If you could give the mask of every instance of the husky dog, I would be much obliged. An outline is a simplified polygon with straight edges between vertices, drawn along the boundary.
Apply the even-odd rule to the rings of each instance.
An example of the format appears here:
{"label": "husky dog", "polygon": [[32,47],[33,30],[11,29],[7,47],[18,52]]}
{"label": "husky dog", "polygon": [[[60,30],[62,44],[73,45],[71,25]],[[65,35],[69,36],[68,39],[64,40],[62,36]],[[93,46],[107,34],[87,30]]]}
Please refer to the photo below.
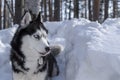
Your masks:
{"label": "husky dog", "polygon": [[20,25],[17,30],[11,42],[11,52],[10,59],[12,64],[13,74],[13,80],[49,80],[50,77],[57,76],[59,74],[59,70],[56,59],[54,57],[52,54],[47,37],[48,31],[40,20],[40,14],[38,15],[36,19],[32,20],[29,12],[26,12],[26,13],[23,18]]}

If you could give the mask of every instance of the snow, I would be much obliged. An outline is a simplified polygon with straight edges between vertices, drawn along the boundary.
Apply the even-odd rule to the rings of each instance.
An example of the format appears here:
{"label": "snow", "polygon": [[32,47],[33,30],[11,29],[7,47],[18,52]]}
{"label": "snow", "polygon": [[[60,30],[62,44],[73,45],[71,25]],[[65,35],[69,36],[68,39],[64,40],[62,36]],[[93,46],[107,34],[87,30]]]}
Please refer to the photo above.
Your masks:
{"label": "snow", "polygon": [[[49,40],[51,44],[59,44],[63,45],[64,49],[56,58],[58,62],[58,64],[60,68],[60,75],[56,77],[53,78],[53,80],[120,80],[120,33],[120,18],[115,19],[111,19],[109,18],[102,24],[97,23],[99,22],[92,22],[88,20],[84,19],[74,19],[69,21],[53,22],[48,22],[44,23],[47,28],[48,28],[49,32]],[[10,46],[9,44],[11,40],[18,25],[14,25],[14,27],[5,30],[1,30],[0,33],[0,80],[12,80],[12,76],[11,72],[12,72],[9,59],[10,51]]]}

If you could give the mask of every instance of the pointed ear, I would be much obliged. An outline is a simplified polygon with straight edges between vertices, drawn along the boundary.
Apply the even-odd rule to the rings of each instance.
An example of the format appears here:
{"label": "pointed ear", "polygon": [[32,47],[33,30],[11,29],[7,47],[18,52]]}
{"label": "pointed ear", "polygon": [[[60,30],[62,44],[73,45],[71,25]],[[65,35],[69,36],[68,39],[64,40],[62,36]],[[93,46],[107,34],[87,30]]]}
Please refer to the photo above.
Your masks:
{"label": "pointed ear", "polygon": [[41,14],[40,11],[36,19],[37,22],[41,22]]}
{"label": "pointed ear", "polygon": [[27,26],[30,22],[31,20],[32,22],[32,20],[31,16],[29,12],[26,12],[21,21],[21,26],[23,27]]}

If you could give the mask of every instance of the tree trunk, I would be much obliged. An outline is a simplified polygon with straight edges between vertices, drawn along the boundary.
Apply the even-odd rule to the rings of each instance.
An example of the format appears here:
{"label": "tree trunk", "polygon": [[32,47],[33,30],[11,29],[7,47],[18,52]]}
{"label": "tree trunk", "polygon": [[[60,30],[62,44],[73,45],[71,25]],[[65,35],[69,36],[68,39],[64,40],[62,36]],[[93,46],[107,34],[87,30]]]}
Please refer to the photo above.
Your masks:
{"label": "tree trunk", "polygon": [[[25,0],[25,10],[30,11],[31,11],[32,17],[33,19],[36,18],[36,17],[40,11],[40,1],[42,0]],[[21,0],[19,0],[19,1],[20,1]]]}
{"label": "tree trunk", "polygon": [[2,28],[2,10],[1,12],[2,6],[2,0],[0,0],[0,31]]}
{"label": "tree trunk", "polygon": [[43,14],[44,8],[44,3],[43,5],[44,0],[41,0],[40,5],[41,9],[40,10]]}
{"label": "tree trunk", "polygon": [[4,30],[7,26],[7,16],[6,18],[7,14],[6,16],[7,10],[7,9],[6,5],[5,0],[4,1],[4,13],[3,18],[4,16],[3,24],[3,28]]}
{"label": "tree trunk", "polygon": [[93,21],[97,21],[99,18],[99,12],[100,0],[94,0],[93,3]]}
{"label": "tree trunk", "polygon": [[62,15],[62,0],[60,0],[60,19],[61,21],[63,16]]}
{"label": "tree trunk", "polygon": [[85,18],[87,18],[87,0],[85,0],[85,4],[84,2],[85,8]]}
{"label": "tree trunk", "polygon": [[55,0],[54,3],[54,21],[60,21],[60,0]]}
{"label": "tree trunk", "polygon": [[113,0],[113,18],[117,17],[117,0]]}
{"label": "tree trunk", "polygon": [[88,0],[88,10],[89,16],[89,20],[92,20],[92,13],[91,8],[92,10],[91,4],[91,0]]}
{"label": "tree trunk", "polygon": [[14,14],[14,9],[13,4],[14,6],[13,0],[11,0],[11,10]]}
{"label": "tree trunk", "polygon": [[108,10],[109,4],[109,0],[105,0],[105,5],[104,3],[105,8],[104,11],[105,9],[104,14],[104,21],[107,17],[108,19]]}
{"label": "tree trunk", "polygon": [[99,19],[98,20],[101,24],[103,21],[103,16],[104,8],[103,10],[104,4],[104,0],[100,0],[100,4],[99,11]]}
{"label": "tree trunk", "polygon": [[21,19],[24,12],[23,8],[24,4],[24,0],[15,0],[15,11],[14,24],[20,24]]}
{"label": "tree trunk", "polygon": [[53,18],[52,5],[52,0],[49,0],[48,2],[49,8],[48,6],[49,10],[49,21],[50,21],[54,20],[51,18]]}
{"label": "tree trunk", "polygon": [[43,21],[47,21],[47,9],[46,0],[43,0],[44,8],[44,14]]}
{"label": "tree trunk", "polygon": [[79,18],[79,0],[74,0],[74,18]]}
{"label": "tree trunk", "polygon": [[67,17],[67,0],[65,0],[65,15],[64,13],[65,16],[64,18],[66,21]]}
{"label": "tree trunk", "polygon": [[71,5],[72,1],[70,0],[69,3],[69,21],[71,18],[71,10],[72,12]]}

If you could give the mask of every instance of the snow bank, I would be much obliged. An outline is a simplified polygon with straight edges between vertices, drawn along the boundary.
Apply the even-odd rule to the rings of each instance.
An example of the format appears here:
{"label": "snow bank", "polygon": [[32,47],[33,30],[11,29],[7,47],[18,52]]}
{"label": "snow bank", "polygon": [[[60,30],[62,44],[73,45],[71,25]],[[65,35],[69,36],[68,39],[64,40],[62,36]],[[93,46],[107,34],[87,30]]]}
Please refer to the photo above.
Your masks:
{"label": "snow bank", "polygon": [[[58,64],[60,68],[60,74],[59,76],[54,78],[53,80],[120,80],[120,40],[120,19],[108,19],[102,24],[100,24],[96,22],[90,22],[89,20],[83,19],[77,20],[79,19],[75,19],[70,21],[54,22],[46,22],[45,25],[49,30],[49,37],[51,44],[61,44],[64,46],[64,50],[58,57],[57,55]],[[15,27],[5,30],[0,31],[0,77],[2,77],[1,80],[11,80],[11,69],[9,63],[9,50],[10,48],[9,43],[16,29]]]}
{"label": "snow bank", "polygon": [[13,35],[14,35],[14,33],[16,29],[17,25],[15,25],[15,27],[4,30],[1,30],[0,33],[0,80],[12,80],[12,76],[10,62],[9,58],[10,52],[10,45],[9,45]]}

